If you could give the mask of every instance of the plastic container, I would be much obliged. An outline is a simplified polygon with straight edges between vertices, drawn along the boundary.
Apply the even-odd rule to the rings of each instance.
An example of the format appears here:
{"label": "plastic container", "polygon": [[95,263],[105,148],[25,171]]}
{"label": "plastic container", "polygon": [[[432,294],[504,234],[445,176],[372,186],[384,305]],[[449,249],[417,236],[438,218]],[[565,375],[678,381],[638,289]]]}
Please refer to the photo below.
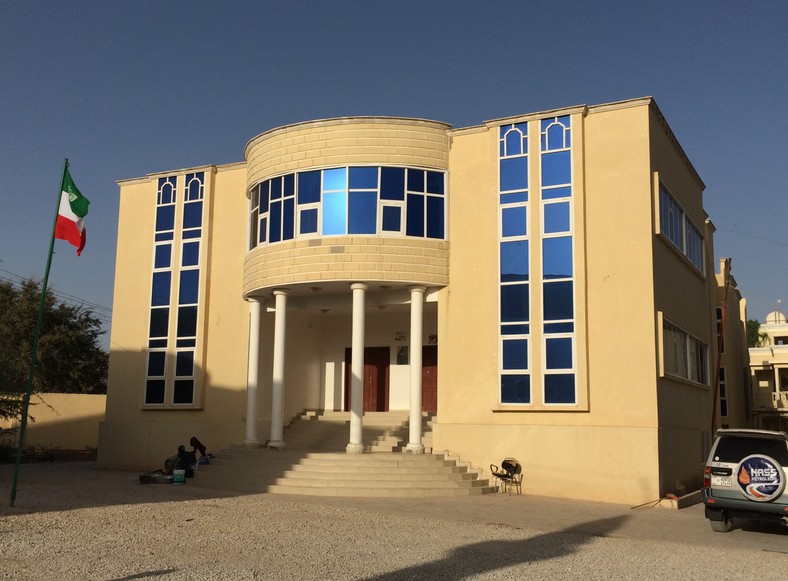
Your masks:
{"label": "plastic container", "polygon": [[185,483],[185,469],[174,469],[173,472],[173,484],[177,485],[181,485]]}

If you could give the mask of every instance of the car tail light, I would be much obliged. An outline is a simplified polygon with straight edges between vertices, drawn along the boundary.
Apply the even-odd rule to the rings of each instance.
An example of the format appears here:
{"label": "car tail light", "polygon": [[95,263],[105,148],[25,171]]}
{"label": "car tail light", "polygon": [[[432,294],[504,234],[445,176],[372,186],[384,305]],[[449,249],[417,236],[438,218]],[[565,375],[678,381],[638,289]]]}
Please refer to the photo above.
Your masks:
{"label": "car tail light", "polygon": [[711,468],[710,466],[706,466],[704,470],[703,487],[706,488],[710,488],[711,486]]}

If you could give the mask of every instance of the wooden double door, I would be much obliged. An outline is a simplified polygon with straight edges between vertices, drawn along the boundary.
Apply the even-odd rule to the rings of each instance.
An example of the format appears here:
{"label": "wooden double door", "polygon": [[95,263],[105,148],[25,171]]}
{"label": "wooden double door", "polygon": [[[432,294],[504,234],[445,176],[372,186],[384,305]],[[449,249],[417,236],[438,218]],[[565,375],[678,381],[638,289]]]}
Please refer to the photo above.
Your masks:
{"label": "wooden double door", "polygon": [[[389,411],[389,385],[390,347],[366,347],[364,351],[363,402],[363,411]],[[437,346],[423,346],[422,357],[422,411],[437,412]],[[344,409],[349,411],[350,407],[349,399],[351,388],[351,348],[345,348],[345,369],[344,384],[345,388]]]}

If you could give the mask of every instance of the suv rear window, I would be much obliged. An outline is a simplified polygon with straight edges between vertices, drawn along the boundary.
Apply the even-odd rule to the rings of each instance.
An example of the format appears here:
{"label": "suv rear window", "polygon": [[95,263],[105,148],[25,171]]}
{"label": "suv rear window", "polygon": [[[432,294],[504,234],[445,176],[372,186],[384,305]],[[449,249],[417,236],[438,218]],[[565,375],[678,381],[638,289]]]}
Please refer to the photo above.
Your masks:
{"label": "suv rear window", "polygon": [[722,436],[717,445],[714,456],[718,461],[730,463],[737,463],[747,456],[754,454],[760,454],[768,456],[772,458],[784,466],[788,466],[788,447],[785,441],[760,438],[746,437],[738,437]]}

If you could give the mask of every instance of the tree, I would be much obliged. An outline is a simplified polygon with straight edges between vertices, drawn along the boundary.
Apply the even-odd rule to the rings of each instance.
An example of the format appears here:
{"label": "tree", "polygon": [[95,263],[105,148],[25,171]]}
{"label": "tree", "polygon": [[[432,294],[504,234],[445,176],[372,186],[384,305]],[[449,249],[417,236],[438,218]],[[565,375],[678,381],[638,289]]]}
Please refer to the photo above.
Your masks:
{"label": "tree", "polygon": [[[53,293],[47,291],[40,335],[36,369],[33,379],[33,390],[66,393],[106,393],[106,379],[108,367],[108,354],[98,345],[98,339],[102,333],[100,321],[90,308],[57,302]],[[13,413],[12,404],[26,390],[32,351],[32,343],[40,301],[41,284],[32,280],[27,280],[17,285],[0,280],[0,390],[4,395],[0,399],[0,417]]]}
{"label": "tree", "polygon": [[760,323],[756,320],[747,320],[747,340],[749,348],[757,347],[761,347],[767,344],[768,340],[768,335],[760,331]]}

